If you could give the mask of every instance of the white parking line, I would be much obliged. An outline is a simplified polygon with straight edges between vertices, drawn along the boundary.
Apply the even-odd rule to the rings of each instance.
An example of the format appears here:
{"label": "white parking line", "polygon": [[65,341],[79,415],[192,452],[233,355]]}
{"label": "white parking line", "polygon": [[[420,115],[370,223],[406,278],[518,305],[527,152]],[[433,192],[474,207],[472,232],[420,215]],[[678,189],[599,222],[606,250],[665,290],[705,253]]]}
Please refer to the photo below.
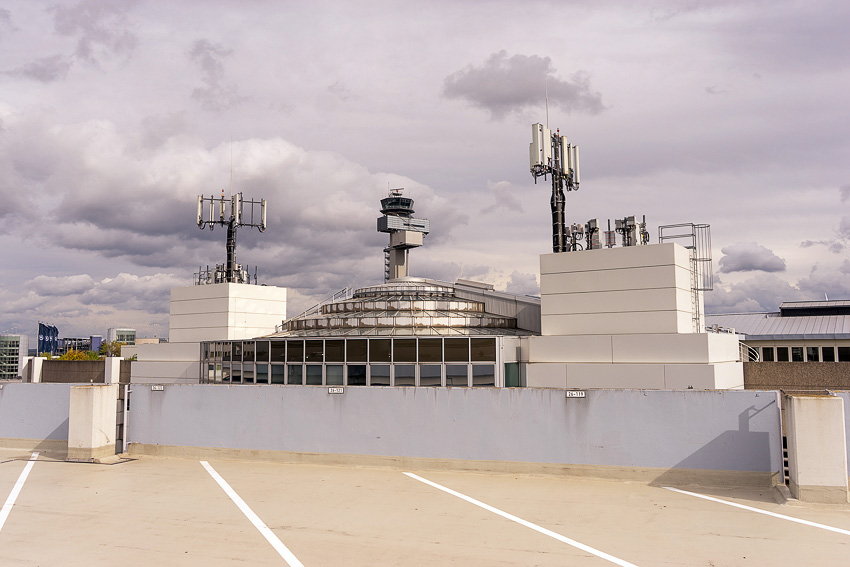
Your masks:
{"label": "white parking line", "polygon": [[727,505],[778,518],[842,534],[846,535],[850,535],[850,530],[846,530],[797,518],[776,513],[724,500],[670,487],[662,487],[668,490]]}
{"label": "white parking line", "polygon": [[287,563],[291,567],[305,567],[297,558],[265,524],[218,473],[211,466],[207,461],[199,461],[202,465],[212,477],[243,513]]}
{"label": "white parking line", "polygon": [[622,567],[636,567],[635,565],[589,546],[542,527],[496,508],[475,499],[409,472],[403,472],[409,477],[424,483],[442,491],[457,497],[477,506],[536,531],[613,563]]}
{"label": "white parking line", "polygon": [[26,466],[19,476],[13,488],[0,511],[0,531],[2,531],[3,527],[22,488],[33,466],[39,455],[39,452],[33,452]]}

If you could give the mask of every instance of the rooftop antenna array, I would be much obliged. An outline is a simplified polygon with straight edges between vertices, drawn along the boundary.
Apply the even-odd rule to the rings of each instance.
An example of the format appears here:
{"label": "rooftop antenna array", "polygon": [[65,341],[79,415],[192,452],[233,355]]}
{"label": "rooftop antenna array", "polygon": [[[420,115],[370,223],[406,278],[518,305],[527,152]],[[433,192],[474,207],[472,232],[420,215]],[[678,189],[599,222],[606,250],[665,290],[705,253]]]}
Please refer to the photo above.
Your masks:
{"label": "rooftop antenna array", "polygon": [[[212,231],[216,225],[227,226],[226,256],[226,264],[217,264],[213,272],[208,267],[206,271],[200,270],[197,274],[196,285],[216,283],[251,283],[251,276],[240,264],[236,263],[236,237],[238,227],[255,227],[262,233],[266,228],[267,212],[266,199],[257,201],[244,199],[241,191],[226,199],[222,188],[221,198],[198,196],[197,207],[197,224],[200,229],[208,228]],[[254,283],[257,283],[257,272],[255,267]],[[203,219],[205,210],[208,211],[207,220]]]}
{"label": "rooftop antenna array", "polygon": [[430,220],[424,219],[412,218],[414,199],[402,195],[404,188],[397,188],[388,190],[388,196],[381,200],[381,212],[384,216],[377,218],[377,231],[390,234],[390,245],[384,249],[385,257],[385,266],[384,281],[409,276],[409,250],[423,245],[424,238],[430,231]]}
{"label": "rooftop antenna array", "polygon": [[539,123],[532,124],[532,141],[530,145],[530,171],[536,183],[538,177],[552,176],[552,195],[550,200],[553,228],[553,252],[564,252],[570,250],[572,245],[565,222],[565,192],[578,190],[580,182],[579,157],[578,146],[570,144],[566,136],[561,136],[558,128],[554,134],[548,127],[548,93],[547,96],[547,127]]}

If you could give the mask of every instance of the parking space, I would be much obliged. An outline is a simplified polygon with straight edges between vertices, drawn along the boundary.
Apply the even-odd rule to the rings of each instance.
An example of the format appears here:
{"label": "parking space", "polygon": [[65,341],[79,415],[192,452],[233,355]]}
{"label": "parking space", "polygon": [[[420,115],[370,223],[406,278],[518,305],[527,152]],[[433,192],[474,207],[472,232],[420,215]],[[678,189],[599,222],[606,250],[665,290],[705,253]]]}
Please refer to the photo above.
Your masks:
{"label": "parking space", "polygon": [[[0,565],[88,565],[119,561],[128,564],[185,565],[288,565],[288,561],[261,532],[263,524],[302,565],[525,565],[695,565],[846,565],[850,552],[850,536],[644,484],[536,476],[435,471],[403,471],[387,469],[213,460],[208,463],[249,511],[242,510],[198,460],[144,458],[111,465],[73,464],[47,458],[37,460],[0,534]],[[692,492],[850,531],[850,509],[838,507],[777,505],[768,490],[705,490],[689,487]],[[30,454],[0,449],[0,501],[5,501]],[[251,524],[250,512],[262,523]]]}

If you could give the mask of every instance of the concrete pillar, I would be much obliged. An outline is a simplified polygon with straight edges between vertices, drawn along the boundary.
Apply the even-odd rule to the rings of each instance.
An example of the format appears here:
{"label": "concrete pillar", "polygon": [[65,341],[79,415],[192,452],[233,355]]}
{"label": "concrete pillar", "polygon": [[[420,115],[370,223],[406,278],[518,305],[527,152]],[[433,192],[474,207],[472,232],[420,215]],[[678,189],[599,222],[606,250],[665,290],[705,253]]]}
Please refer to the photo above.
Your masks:
{"label": "concrete pillar", "polygon": [[42,374],[43,363],[45,358],[36,356],[31,359],[29,363],[30,371],[29,377],[31,383],[37,383],[41,382]]}
{"label": "concrete pillar", "polygon": [[116,431],[116,411],[119,387],[117,384],[103,385],[71,385],[70,394],[68,437],[68,453],[67,460],[92,462],[115,455]]}
{"label": "concrete pillar", "polygon": [[119,384],[120,368],[120,364],[123,359],[120,357],[107,357],[104,359],[105,367],[105,384]]}
{"label": "concrete pillar", "polygon": [[790,396],[786,404],[786,429],[789,459],[790,491],[799,500],[813,502],[848,503],[847,457],[843,399],[835,396]]}

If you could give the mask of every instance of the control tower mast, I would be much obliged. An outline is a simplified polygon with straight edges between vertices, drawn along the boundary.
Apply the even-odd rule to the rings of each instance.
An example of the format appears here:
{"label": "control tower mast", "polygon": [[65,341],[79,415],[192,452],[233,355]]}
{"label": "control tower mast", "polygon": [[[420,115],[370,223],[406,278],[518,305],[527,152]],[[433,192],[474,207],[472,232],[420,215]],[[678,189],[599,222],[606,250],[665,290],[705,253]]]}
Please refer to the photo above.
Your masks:
{"label": "control tower mast", "polygon": [[423,245],[424,236],[430,232],[430,220],[413,218],[413,199],[402,196],[403,188],[390,189],[388,197],[381,200],[381,212],[384,216],[377,218],[377,228],[378,232],[390,233],[390,242],[388,247],[384,249],[385,257],[385,281],[409,276],[409,249]]}

